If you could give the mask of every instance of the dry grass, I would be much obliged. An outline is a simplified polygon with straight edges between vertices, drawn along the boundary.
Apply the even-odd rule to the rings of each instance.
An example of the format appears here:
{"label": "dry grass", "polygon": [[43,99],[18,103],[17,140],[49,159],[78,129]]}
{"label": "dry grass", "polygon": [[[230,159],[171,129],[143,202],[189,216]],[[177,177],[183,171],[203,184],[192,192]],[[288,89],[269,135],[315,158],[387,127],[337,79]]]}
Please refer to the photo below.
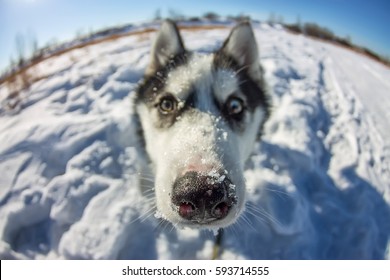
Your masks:
{"label": "dry grass", "polygon": [[5,109],[12,110],[16,108],[20,102],[22,98],[20,93],[24,90],[25,90],[29,89],[31,85],[35,80],[34,76],[32,73],[31,68],[27,68],[29,69],[24,69],[17,74],[19,75],[13,75],[8,79],[5,81],[5,85],[8,89],[9,93],[9,95],[3,104],[5,107]]}
{"label": "dry grass", "polygon": [[[118,40],[118,39],[130,36],[141,36],[141,40],[145,40],[149,38],[148,34],[156,31],[157,30],[152,28],[148,28],[143,30],[137,31],[133,31],[123,34],[116,34],[77,45],[57,52],[45,57],[42,57],[32,60],[30,64],[0,79],[0,86],[4,83],[12,84],[16,82],[20,85],[24,85],[21,89],[26,88],[34,82],[42,78],[37,77],[33,77],[29,76],[28,71],[41,62],[51,58],[59,56],[76,49],[81,49],[88,46],[99,44],[103,42],[106,42]],[[197,31],[202,30],[223,29],[227,27],[221,26],[183,26],[179,29],[183,30]],[[11,87],[19,88],[18,87],[10,84],[10,88]],[[20,84],[18,81],[21,79],[23,81],[25,81]]]}

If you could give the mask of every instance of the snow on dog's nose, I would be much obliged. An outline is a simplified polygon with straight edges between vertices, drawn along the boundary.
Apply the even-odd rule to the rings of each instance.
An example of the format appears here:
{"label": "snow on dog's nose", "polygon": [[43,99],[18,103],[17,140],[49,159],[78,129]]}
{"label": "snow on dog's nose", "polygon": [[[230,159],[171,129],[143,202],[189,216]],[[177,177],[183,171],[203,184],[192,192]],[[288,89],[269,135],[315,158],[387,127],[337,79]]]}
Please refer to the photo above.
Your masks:
{"label": "snow on dog's nose", "polygon": [[195,171],[189,171],[175,181],[172,192],[172,202],[175,209],[181,217],[187,220],[201,224],[205,224],[217,220],[225,218],[228,214],[231,208],[236,202],[234,186],[225,174],[220,174],[216,172],[211,172],[205,175]]}

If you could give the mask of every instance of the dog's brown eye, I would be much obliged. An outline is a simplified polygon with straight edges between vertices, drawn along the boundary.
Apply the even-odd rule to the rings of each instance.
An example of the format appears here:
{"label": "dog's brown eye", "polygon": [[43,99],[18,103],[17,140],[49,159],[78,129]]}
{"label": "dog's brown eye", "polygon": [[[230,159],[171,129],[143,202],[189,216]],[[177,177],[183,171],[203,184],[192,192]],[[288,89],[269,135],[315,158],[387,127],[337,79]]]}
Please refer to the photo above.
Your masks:
{"label": "dog's brown eye", "polygon": [[167,114],[176,110],[177,105],[177,101],[171,96],[165,96],[167,97],[163,97],[160,101],[159,106],[160,111],[164,114]]}
{"label": "dog's brown eye", "polygon": [[229,115],[238,115],[242,113],[244,109],[244,105],[242,100],[241,99],[236,97],[233,97],[229,99],[227,103],[227,110]]}

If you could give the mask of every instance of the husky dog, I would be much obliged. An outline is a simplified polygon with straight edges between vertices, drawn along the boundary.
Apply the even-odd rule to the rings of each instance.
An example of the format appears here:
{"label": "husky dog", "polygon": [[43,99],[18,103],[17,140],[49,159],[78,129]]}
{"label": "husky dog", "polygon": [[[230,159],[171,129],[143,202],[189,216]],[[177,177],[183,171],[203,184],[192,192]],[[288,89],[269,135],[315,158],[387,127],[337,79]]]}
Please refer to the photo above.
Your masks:
{"label": "husky dog", "polygon": [[173,21],[165,20],[161,26],[151,50],[151,59],[135,97],[135,110],[140,122],[142,135],[155,178],[155,194],[157,210],[163,218],[180,227],[205,228],[216,230],[233,224],[243,211],[245,203],[245,181],[243,175],[244,166],[269,114],[269,103],[264,87],[257,45],[251,26],[248,22],[239,23],[232,31],[220,49],[214,53],[202,54],[188,52],[185,48],[177,27]]}

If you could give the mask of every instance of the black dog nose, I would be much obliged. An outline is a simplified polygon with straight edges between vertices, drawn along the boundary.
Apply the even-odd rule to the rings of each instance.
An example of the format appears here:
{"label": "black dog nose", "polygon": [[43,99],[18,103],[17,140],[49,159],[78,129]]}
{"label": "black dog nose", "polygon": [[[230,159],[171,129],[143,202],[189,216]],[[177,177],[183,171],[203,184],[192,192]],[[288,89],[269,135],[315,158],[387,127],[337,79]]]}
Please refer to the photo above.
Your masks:
{"label": "black dog nose", "polygon": [[231,187],[231,183],[226,175],[202,175],[195,171],[191,171],[176,180],[173,186],[172,197],[172,201],[176,208],[180,216],[188,220],[204,223],[210,222],[214,220],[221,219],[227,216],[231,207],[235,202],[235,197],[234,192]]}

